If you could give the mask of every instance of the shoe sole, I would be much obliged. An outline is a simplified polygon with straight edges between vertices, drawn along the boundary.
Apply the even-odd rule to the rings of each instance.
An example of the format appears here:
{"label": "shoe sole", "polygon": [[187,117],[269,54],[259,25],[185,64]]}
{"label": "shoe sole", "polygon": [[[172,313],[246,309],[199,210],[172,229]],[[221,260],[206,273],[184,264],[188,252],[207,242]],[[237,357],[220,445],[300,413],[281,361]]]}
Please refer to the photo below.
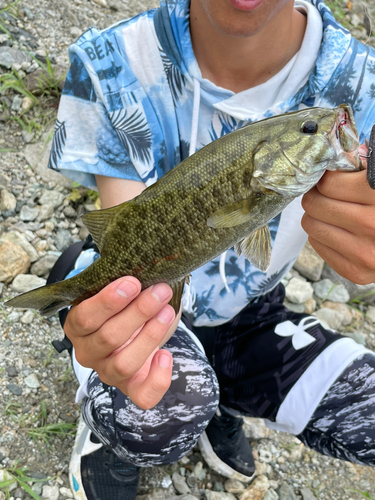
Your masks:
{"label": "shoe sole", "polygon": [[244,482],[248,482],[252,480],[255,475],[255,471],[250,477],[243,474],[237,471],[221,460],[216,454],[213,449],[205,431],[201,436],[198,442],[201,453],[205,461],[208,465],[213,470],[221,475],[231,479],[235,479]]}
{"label": "shoe sole", "polygon": [[77,429],[75,441],[72,452],[69,468],[69,479],[72,492],[75,500],[88,500],[83,485],[81,475],[81,457],[84,455],[96,450],[102,446],[102,444],[95,444],[90,442],[89,438],[91,432],[84,422],[81,415]]}

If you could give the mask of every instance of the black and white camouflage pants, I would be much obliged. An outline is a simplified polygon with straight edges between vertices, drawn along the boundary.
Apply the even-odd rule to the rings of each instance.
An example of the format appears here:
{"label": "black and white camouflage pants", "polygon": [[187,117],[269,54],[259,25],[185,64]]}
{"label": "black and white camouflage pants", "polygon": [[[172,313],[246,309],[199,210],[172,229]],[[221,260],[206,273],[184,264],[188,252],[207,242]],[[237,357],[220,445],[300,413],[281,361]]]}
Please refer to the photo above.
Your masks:
{"label": "black and white camouflage pants", "polygon": [[168,464],[178,460],[194,446],[215,412],[218,402],[245,415],[264,418],[270,427],[295,434],[308,446],[324,454],[360,464],[375,465],[375,355],[350,339],[324,329],[314,317],[291,312],[283,306],[284,288],[280,285],[255,304],[251,304],[237,315],[231,322],[217,327],[193,329],[205,346],[211,362],[194,341],[186,328],[180,327],[164,347],[173,354],[174,364],[171,386],[160,402],[151,410],[142,410],[116,388],[104,385],[94,371],[88,381],[88,396],[83,400],[82,411],[85,422],[103,443],[110,445],[121,459],[143,467]]}

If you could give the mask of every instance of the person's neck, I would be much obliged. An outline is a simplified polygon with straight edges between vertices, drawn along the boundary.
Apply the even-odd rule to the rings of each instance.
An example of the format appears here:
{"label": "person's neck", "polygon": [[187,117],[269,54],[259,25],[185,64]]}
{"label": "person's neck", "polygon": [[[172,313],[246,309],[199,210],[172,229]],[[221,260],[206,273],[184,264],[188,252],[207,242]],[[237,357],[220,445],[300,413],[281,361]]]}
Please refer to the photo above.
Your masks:
{"label": "person's neck", "polygon": [[192,8],[190,12],[190,28],[193,50],[203,78],[207,79],[216,85],[237,93],[261,84],[277,74],[300,49],[306,28],[306,17],[301,13],[293,8],[293,3],[289,2],[269,23],[265,28],[253,36],[244,38],[228,36],[218,31],[209,21],[199,2],[192,3]]}

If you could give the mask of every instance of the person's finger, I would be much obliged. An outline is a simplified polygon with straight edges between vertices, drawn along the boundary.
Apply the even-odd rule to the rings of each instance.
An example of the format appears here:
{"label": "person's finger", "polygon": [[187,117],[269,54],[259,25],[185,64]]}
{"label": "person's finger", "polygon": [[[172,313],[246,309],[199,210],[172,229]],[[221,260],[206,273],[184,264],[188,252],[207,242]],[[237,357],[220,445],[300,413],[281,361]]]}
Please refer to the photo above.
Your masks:
{"label": "person's finger", "polygon": [[311,237],[309,237],[309,242],[315,250],[324,260],[327,264],[339,274],[354,283],[364,285],[375,282],[375,271],[367,266],[363,267],[357,259],[352,260],[343,255],[338,251]]}
{"label": "person's finger", "polygon": [[153,358],[148,375],[140,384],[136,377],[132,380],[121,383],[116,386],[126,394],[136,405],[145,410],[153,408],[162,398],[170,386],[171,382],[173,363],[172,355],[166,350],[158,350]]}
{"label": "person's finger", "polygon": [[128,276],[119,279],[111,283],[95,295],[76,306],[72,307],[66,319],[64,326],[64,330],[68,337],[73,336],[86,336],[97,330],[110,318],[125,308],[141,291],[141,284],[135,277]]}
{"label": "person's finger", "polygon": [[334,226],[339,227],[355,234],[362,235],[370,237],[375,236],[375,220],[374,213],[375,207],[371,205],[365,205],[328,198],[320,193],[316,186],[303,196],[302,201],[302,206],[308,216]]}
{"label": "person's finger", "polygon": [[320,180],[316,186],[320,193],[329,198],[350,202],[364,204],[375,205],[375,192],[369,187],[365,170],[357,172],[346,172],[334,171],[336,172],[327,171]]}
{"label": "person's finger", "polygon": [[[337,270],[337,265],[332,262],[333,258],[336,257],[337,262],[340,262],[340,269],[345,269],[345,277],[357,283],[363,284],[373,282],[375,275],[375,247],[373,239],[358,236],[345,230],[317,220],[310,217],[305,214],[302,220],[302,226],[309,235],[309,241],[314,243],[314,247],[324,260],[340,274],[343,274]],[[348,260],[345,265],[343,259]]]}
{"label": "person's finger", "polygon": [[155,316],[146,322],[138,334],[129,344],[125,344],[112,352],[105,359],[101,359],[95,368],[104,382],[110,381],[111,385],[115,385],[120,382],[133,376],[144,364],[152,353],[159,347],[175,317],[175,312],[172,306],[166,305]]}

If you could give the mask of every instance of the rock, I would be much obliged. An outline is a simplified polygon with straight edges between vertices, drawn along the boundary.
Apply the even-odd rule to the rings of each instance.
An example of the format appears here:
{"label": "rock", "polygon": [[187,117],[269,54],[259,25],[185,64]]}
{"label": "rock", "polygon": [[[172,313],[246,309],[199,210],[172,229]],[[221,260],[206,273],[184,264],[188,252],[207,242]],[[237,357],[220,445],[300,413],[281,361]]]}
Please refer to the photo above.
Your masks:
{"label": "rock", "polygon": [[27,310],[22,316],[20,320],[22,324],[31,324],[35,316],[35,315],[31,310]]}
{"label": "rock", "polygon": [[325,307],[322,308],[313,313],[313,317],[314,316],[326,323],[327,326],[332,329],[337,330],[341,325],[341,318],[340,314],[336,311],[332,309]]}
{"label": "rock", "polygon": [[37,252],[34,247],[30,244],[25,235],[16,231],[10,231],[1,235],[0,240],[5,241],[9,241],[21,247],[27,254],[32,264],[38,260],[39,256]]}
{"label": "rock", "polygon": [[47,276],[56,262],[59,257],[60,256],[56,253],[52,254],[48,254],[41,258],[41,259],[31,266],[31,273],[38,276],[43,277]]}
{"label": "rock", "polygon": [[60,495],[64,497],[73,498],[73,494],[71,490],[70,489],[65,487],[60,487],[62,488],[59,488]]}
{"label": "rock", "polygon": [[245,435],[248,439],[252,439],[257,440],[269,437],[270,431],[266,425],[263,419],[248,417],[243,417],[243,428]]}
{"label": "rock", "polygon": [[291,462],[296,462],[301,461],[304,450],[304,446],[301,442],[301,444],[295,446],[291,449],[289,453],[289,457],[288,457]]}
{"label": "rock", "polygon": [[305,500],[317,500],[316,496],[312,493],[310,489],[306,488],[302,488],[300,491],[302,496],[302,499]]}
{"label": "rock", "polygon": [[[19,293],[23,293],[45,285],[46,284],[46,280],[37,276],[28,274],[19,274],[13,281],[11,287],[15,292]],[[1,246],[0,249],[1,251]]]}
{"label": "rock", "polygon": [[33,104],[33,100],[29,97],[24,97],[22,103],[22,111],[26,112],[31,108]]}
{"label": "rock", "polygon": [[55,208],[61,205],[64,199],[64,195],[60,192],[55,190],[49,190],[45,189],[39,199],[39,203],[42,205],[46,204],[51,206]]}
{"label": "rock", "polygon": [[306,242],[305,246],[300,253],[293,267],[295,269],[303,276],[308,279],[312,281],[318,281],[321,277],[324,265],[324,260],[318,255],[309,242]]}
{"label": "rock", "polygon": [[17,377],[18,375],[18,371],[16,367],[14,366],[10,366],[6,367],[7,376],[12,377]]}
{"label": "rock", "polygon": [[266,491],[269,489],[269,481],[266,475],[262,475],[255,478],[248,488],[240,495],[240,500],[262,500]]}
{"label": "rock", "polygon": [[288,309],[291,311],[298,313],[301,313],[305,312],[305,308],[304,304],[295,304],[286,300],[285,299],[283,305]]}
{"label": "rock", "polygon": [[24,379],[24,383],[29,387],[35,389],[36,389],[40,387],[40,383],[37,377],[34,373],[32,373]]}
{"label": "rock", "polygon": [[0,247],[0,281],[6,283],[11,282],[17,275],[22,274],[27,272],[30,266],[30,260],[27,254],[20,246],[13,243],[9,241],[3,241]]}
{"label": "rock", "polygon": [[203,464],[200,460],[194,467],[193,469],[193,473],[196,478],[201,481],[203,481],[204,480],[206,476],[206,472],[203,468]]}
{"label": "rock", "polygon": [[280,497],[274,489],[270,488],[271,489],[267,490],[262,500],[279,500]]}
{"label": "rock", "polygon": [[[2,469],[0,469],[0,482],[9,481],[13,479],[13,476],[6,471]],[[18,485],[17,481],[13,481],[8,487],[7,485],[7,490],[8,488],[9,492],[14,490],[16,489]]]}
{"label": "rock", "polygon": [[17,396],[22,395],[22,388],[14,384],[7,384],[7,388],[12,394],[17,395]]}
{"label": "rock", "polygon": [[245,487],[243,483],[237,480],[233,479],[229,479],[225,482],[224,487],[226,492],[236,494],[242,493],[245,489]]}
{"label": "rock", "polygon": [[75,209],[72,206],[68,205],[68,206],[64,208],[63,212],[66,217],[73,218],[77,217],[77,213]]}
{"label": "rock", "polygon": [[327,307],[336,311],[340,314],[341,319],[341,323],[344,327],[351,324],[353,319],[352,310],[350,307],[345,304],[336,302],[326,301],[322,304],[323,307]]}
{"label": "rock", "polygon": [[178,493],[183,494],[190,493],[190,489],[186,482],[186,479],[182,477],[179,473],[175,472],[174,472],[172,476],[172,481],[174,486]]}
{"label": "rock", "polygon": [[273,459],[272,453],[271,452],[267,450],[262,449],[260,450],[259,451],[259,458],[260,462],[266,463],[270,463]]}
{"label": "rock", "polygon": [[294,491],[293,487],[286,483],[283,483],[280,488],[279,487],[278,493],[280,500],[298,500],[298,498],[294,492]]}
{"label": "rock", "polygon": [[334,283],[329,279],[325,278],[325,279],[313,284],[314,292],[318,297],[325,300],[328,299],[334,302],[340,302],[344,303],[350,300],[349,294],[344,285],[340,283]]}
{"label": "rock", "polygon": [[302,304],[308,300],[313,297],[313,289],[310,283],[307,282],[295,277],[291,279],[285,289],[286,297],[290,302],[298,304]]}
{"label": "rock", "polygon": [[20,109],[22,105],[22,101],[23,99],[21,96],[17,95],[16,95],[13,100],[11,108],[11,112],[12,111],[18,112]]}
{"label": "rock", "polygon": [[308,300],[303,304],[304,308],[304,312],[307,314],[312,314],[316,309],[317,303],[316,305],[316,300],[313,298],[312,298]]}
{"label": "rock", "polygon": [[0,197],[0,210],[3,212],[13,211],[15,210],[17,201],[14,195],[6,190],[7,189],[3,189],[1,192]]}
{"label": "rock", "polygon": [[57,485],[54,486],[44,485],[42,489],[42,497],[43,499],[54,500],[58,500],[59,496],[59,489]]}
{"label": "rock", "polygon": [[30,61],[30,57],[24,52],[12,47],[0,46],[0,65],[8,69],[12,68],[13,64],[17,63],[21,64],[25,61]]}
{"label": "rock", "polygon": [[72,237],[70,231],[65,229],[59,229],[56,234],[55,243],[56,248],[61,252],[65,250],[71,245],[72,241]]}
{"label": "rock", "polygon": [[39,209],[37,208],[31,208],[27,205],[23,205],[21,210],[20,213],[20,219],[25,222],[34,221],[37,217],[39,213]]}
{"label": "rock", "polygon": [[54,182],[58,185],[70,188],[74,186],[72,181],[61,174],[48,168],[49,159],[52,142],[51,130],[48,130],[39,143],[26,145],[24,151],[24,153],[26,160],[36,173],[41,177],[44,182]]}
{"label": "rock", "polygon": [[235,496],[231,493],[217,492],[215,491],[205,490],[206,500],[237,500]]}
{"label": "rock", "polygon": [[331,279],[333,283],[340,283],[344,285],[349,294],[351,300],[357,298],[361,300],[366,303],[371,304],[375,303],[375,283],[367,285],[358,285],[342,277],[331,268],[329,266],[325,266],[322,275],[325,278]]}
{"label": "rock", "polygon": [[30,133],[25,130],[22,130],[21,135],[23,140],[25,144],[28,144],[32,142],[34,138],[34,134],[35,133],[31,132]]}
{"label": "rock", "polygon": [[53,205],[48,203],[44,203],[40,208],[39,211],[38,219],[39,221],[43,221],[49,219],[53,216],[54,212],[54,207]]}
{"label": "rock", "polygon": [[98,5],[103,7],[108,8],[108,4],[107,4],[106,0],[93,0],[94,2],[94,3],[98,4]]}
{"label": "rock", "polygon": [[[35,95],[40,95],[43,93],[44,89],[48,88],[48,83],[50,80],[48,73],[42,67],[32,65],[25,71],[29,74],[23,79],[23,81],[28,90]],[[55,78],[58,82],[57,86],[61,91],[64,85],[65,79],[68,69],[65,65],[57,64],[59,65],[54,66]]]}
{"label": "rock", "polygon": [[366,313],[366,318],[373,323],[375,323],[375,306],[369,306]]}

